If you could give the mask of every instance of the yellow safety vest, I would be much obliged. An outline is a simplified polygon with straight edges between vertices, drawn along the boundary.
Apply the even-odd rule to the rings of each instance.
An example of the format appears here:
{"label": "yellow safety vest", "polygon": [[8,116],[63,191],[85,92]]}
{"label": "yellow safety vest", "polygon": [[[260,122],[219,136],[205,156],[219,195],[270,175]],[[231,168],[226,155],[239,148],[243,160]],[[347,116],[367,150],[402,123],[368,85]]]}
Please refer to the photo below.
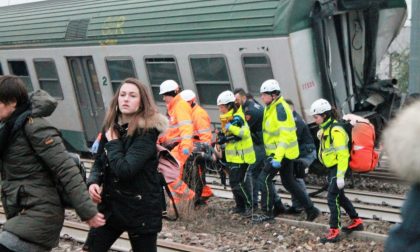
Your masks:
{"label": "yellow safety vest", "polygon": [[[299,148],[297,140],[296,127],[292,111],[289,106],[285,101],[283,97],[279,97],[265,108],[262,129],[263,127],[263,137],[266,154],[267,156],[274,155],[274,160],[281,162],[284,157],[292,160],[298,158],[299,154]],[[283,106],[286,114],[286,119],[283,121],[278,120],[278,116],[277,107],[280,103]]]}
{"label": "yellow safety vest", "polygon": [[[329,168],[337,165],[337,178],[344,178],[344,176],[348,167],[350,154],[348,147],[349,138],[346,132],[342,127],[337,125],[331,128],[332,124],[338,122],[335,120],[331,124],[331,118],[323,123],[317,135],[320,140],[320,147],[318,153],[318,157],[320,161],[325,167]],[[332,145],[329,144],[332,143]]]}
{"label": "yellow safety vest", "polygon": [[241,106],[234,114],[233,109],[223,115],[221,115],[221,119],[228,117],[240,116],[244,123],[242,127],[231,125],[227,133],[237,136],[241,138],[239,141],[231,141],[226,144],[225,151],[226,158],[227,162],[239,164],[247,163],[245,164],[251,164],[255,163],[256,159],[249,127],[245,119],[245,117]]}

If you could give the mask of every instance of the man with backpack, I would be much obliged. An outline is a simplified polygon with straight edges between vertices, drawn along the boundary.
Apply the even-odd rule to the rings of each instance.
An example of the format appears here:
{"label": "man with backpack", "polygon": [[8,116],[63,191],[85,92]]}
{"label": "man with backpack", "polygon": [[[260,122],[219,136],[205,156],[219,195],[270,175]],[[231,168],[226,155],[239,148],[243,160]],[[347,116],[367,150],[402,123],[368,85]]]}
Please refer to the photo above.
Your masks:
{"label": "man with backpack", "polygon": [[337,242],[339,239],[341,225],[340,212],[342,206],[352,220],[351,224],[341,229],[348,233],[358,230],[363,230],[363,222],[356,211],[353,205],[345,195],[344,191],[345,179],[344,181],[345,174],[349,166],[349,162],[350,154],[348,144],[349,140],[349,136],[345,129],[337,124],[337,117],[328,101],[324,99],[318,99],[310,106],[310,114],[314,117],[315,123],[321,127],[317,135],[320,141],[320,145],[318,155],[319,160],[325,167],[329,169],[329,174],[328,179],[329,183],[327,200],[330,212],[330,229],[328,234],[320,240],[322,243],[333,242]]}

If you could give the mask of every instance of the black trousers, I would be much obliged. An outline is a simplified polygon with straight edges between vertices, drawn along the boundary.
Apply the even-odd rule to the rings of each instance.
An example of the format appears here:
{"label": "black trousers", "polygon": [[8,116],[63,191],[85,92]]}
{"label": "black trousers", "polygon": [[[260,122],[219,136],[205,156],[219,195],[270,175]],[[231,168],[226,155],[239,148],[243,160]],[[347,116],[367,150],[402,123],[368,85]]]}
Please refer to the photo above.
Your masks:
{"label": "black trousers", "polygon": [[251,208],[251,190],[250,192],[251,185],[251,181],[245,176],[248,170],[249,166],[248,164],[240,164],[228,163],[229,171],[229,181],[237,208],[242,209]]}
{"label": "black trousers", "polygon": [[[87,247],[89,252],[107,252],[115,241],[116,241],[125,230],[119,229],[107,224],[104,226],[90,230],[86,241],[85,248]],[[129,238],[132,248],[132,252],[157,252],[157,233],[153,234],[138,234],[134,232],[128,232]]]}
{"label": "black trousers", "polygon": [[282,165],[280,169],[280,175],[282,183],[286,190],[290,192],[293,198],[294,198],[302,204],[303,208],[307,211],[313,208],[313,203],[310,199],[308,195],[302,188],[298,183],[294,174],[294,169],[295,162],[296,161],[285,158],[282,161]]}
{"label": "black trousers", "polygon": [[327,196],[330,213],[330,219],[329,223],[331,228],[341,228],[341,212],[340,207],[343,207],[350,218],[357,218],[358,215],[353,205],[349,199],[345,196],[344,189],[339,189],[336,182],[337,166],[329,168],[329,173],[328,180],[329,184],[328,191],[328,196]]}

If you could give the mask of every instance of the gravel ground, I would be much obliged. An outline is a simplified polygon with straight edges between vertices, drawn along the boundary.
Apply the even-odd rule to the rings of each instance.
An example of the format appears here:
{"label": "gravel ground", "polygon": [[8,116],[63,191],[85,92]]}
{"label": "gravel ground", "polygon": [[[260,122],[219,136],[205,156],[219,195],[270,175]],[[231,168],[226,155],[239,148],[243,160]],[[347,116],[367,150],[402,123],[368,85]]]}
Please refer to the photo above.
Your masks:
{"label": "gravel ground", "polygon": [[[210,199],[209,206],[196,211],[188,211],[188,218],[182,218],[176,222],[164,222],[164,227],[159,236],[160,239],[202,247],[216,251],[383,251],[383,243],[366,242],[348,238],[343,235],[342,239],[339,243],[322,245],[318,240],[325,234],[326,230],[320,230],[315,232],[302,228],[292,226],[282,223],[278,220],[272,223],[254,224],[249,219],[236,215],[229,214],[228,209],[234,205],[233,201],[219,198]],[[366,221],[366,230],[379,233],[386,233],[391,225],[388,223],[375,221]],[[326,214],[316,220],[317,223],[328,223],[328,215]],[[279,217],[285,218],[300,219],[305,216],[297,216],[283,215]],[[344,216],[344,223],[349,220]]]}
{"label": "gravel ground", "polygon": [[[298,227],[285,224],[278,220],[272,223],[254,224],[249,219],[236,215],[229,214],[228,209],[234,206],[234,201],[227,199],[211,198],[208,206],[198,210],[180,209],[184,216],[175,222],[164,221],[163,231],[159,235],[160,239],[206,248],[215,251],[294,251],[383,251],[383,244],[379,243],[362,241],[347,237],[343,234],[340,243],[322,245],[319,240],[328,230],[313,231]],[[356,179],[356,189],[402,195],[407,192],[409,187],[405,185],[380,181],[373,179],[364,178],[360,181]],[[387,234],[392,224],[385,221],[365,220],[365,231],[381,234]],[[58,248],[52,251],[80,251],[81,245],[70,240],[62,239]],[[325,178],[309,175],[307,179],[308,184],[315,185],[323,185]],[[78,221],[79,219],[73,211],[66,211],[66,220]],[[314,222],[328,224],[329,214],[324,213]],[[305,216],[302,214],[298,216],[284,215],[278,217],[299,220],[304,220]],[[346,215],[342,215],[344,224],[349,221]]]}

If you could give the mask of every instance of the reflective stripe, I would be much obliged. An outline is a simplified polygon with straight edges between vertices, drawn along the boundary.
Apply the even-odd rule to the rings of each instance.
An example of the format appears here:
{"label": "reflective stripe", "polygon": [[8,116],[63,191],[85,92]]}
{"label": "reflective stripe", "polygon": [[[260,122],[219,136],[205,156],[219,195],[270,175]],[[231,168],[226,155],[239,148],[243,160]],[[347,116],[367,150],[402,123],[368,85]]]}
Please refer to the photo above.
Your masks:
{"label": "reflective stripe", "polygon": [[238,136],[240,136],[242,138],[244,136],[244,132],[245,134],[244,128],[240,128],[242,129],[240,130]]}
{"label": "reflective stripe", "polygon": [[266,144],[265,147],[267,150],[276,150],[278,146],[279,147],[290,148],[294,147],[298,145],[298,142],[296,141],[293,142],[288,144],[283,142],[281,142],[277,144]]}
{"label": "reflective stripe", "polygon": [[240,150],[225,150],[225,154],[228,155],[233,156],[241,154],[246,154],[253,153],[254,151],[253,147],[249,147],[251,148],[248,148]]}
{"label": "reflective stripe", "polygon": [[179,179],[178,178],[178,182],[174,185],[171,187],[175,190],[178,189],[183,183],[183,181]]}
{"label": "reflective stripe", "polygon": [[182,137],[175,137],[169,140],[164,142],[163,145],[167,145],[180,141],[188,139],[192,139],[192,136],[190,135],[186,135]]}
{"label": "reflective stripe", "polygon": [[279,136],[281,131],[288,131],[290,132],[295,131],[298,129],[295,127],[280,127],[278,128],[274,131],[269,131],[266,129],[263,130],[263,132],[271,136]]}
{"label": "reflective stripe", "polygon": [[341,146],[337,147],[334,147],[336,148],[332,147],[324,149],[323,148],[323,152],[331,152],[335,151],[348,150],[348,146]]}
{"label": "reflective stripe", "polygon": [[185,125],[192,124],[192,121],[190,120],[186,120],[182,121],[177,124],[170,125],[169,128],[178,128]]}
{"label": "reflective stripe", "polygon": [[200,134],[204,133],[211,132],[211,128],[206,128],[208,129],[203,129],[195,131],[193,132],[196,134]]}

